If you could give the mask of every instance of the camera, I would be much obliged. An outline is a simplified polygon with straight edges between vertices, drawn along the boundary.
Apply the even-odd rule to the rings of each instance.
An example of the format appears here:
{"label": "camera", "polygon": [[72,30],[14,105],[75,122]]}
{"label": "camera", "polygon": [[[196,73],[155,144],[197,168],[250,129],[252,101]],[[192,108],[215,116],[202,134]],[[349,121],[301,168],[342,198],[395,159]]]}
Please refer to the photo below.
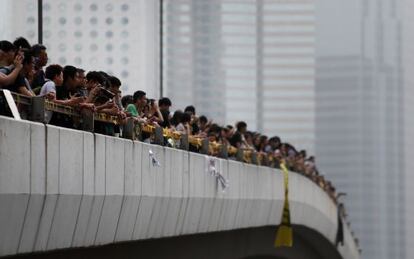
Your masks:
{"label": "camera", "polygon": [[116,94],[114,94],[108,90],[101,86],[97,86],[99,89],[96,96],[96,101],[99,103],[104,103],[112,99],[115,95]]}

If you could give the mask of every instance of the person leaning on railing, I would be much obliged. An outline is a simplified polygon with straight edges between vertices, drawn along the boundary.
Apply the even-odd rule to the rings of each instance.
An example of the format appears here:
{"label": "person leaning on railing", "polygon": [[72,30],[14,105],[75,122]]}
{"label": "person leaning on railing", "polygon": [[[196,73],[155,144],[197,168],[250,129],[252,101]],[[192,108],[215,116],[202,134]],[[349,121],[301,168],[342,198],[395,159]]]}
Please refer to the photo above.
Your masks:
{"label": "person leaning on railing", "polygon": [[42,87],[46,81],[45,73],[43,69],[46,65],[48,61],[48,58],[47,49],[44,45],[40,44],[36,44],[32,46],[31,50],[33,54],[34,58],[34,77],[32,82],[32,86],[33,90],[35,93],[39,93]]}
{"label": "person leaning on railing", "polygon": [[[29,79],[33,74],[33,59],[30,51],[22,51],[14,49],[8,51],[6,55],[3,55],[3,59],[2,57],[1,60],[0,74],[3,75],[3,78],[18,72],[16,77],[13,82],[3,86],[3,88],[26,96],[35,96],[30,87]],[[23,60],[19,63],[22,56]],[[15,62],[18,62],[16,67]]]}
{"label": "person leaning on railing", "polygon": [[[134,121],[134,128],[135,136],[139,136],[141,135],[140,128],[140,124],[142,123],[146,123],[147,119],[142,116],[144,108],[147,102],[146,93],[143,91],[137,90],[139,91],[134,92],[133,97],[132,103],[128,104],[125,110],[125,111]],[[148,138],[145,135],[143,139],[144,139]]]}
{"label": "person leaning on railing", "polygon": [[[55,65],[51,65],[46,68],[46,74],[45,72],[46,81],[42,87],[39,95],[44,97],[48,100],[55,103],[64,105],[68,105],[69,103],[68,101],[64,101],[56,99],[57,86],[61,86],[63,82],[63,69],[60,65],[54,64]],[[52,119],[53,113],[52,111],[45,111],[45,122],[49,124]]]}
{"label": "person leaning on railing", "polygon": [[147,122],[155,126],[159,126],[163,123],[164,119],[162,114],[158,106],[157,102],[153,99],[149,99],[148,101],[147,99],[147,104],[144,106],[143,117],[147,119]]}
{"label": "person leaning on railing", "polygon": [[20,53],[16,53],[16,48],[11,42],[7,41],[0,41],[0,88],[7,89],[15,83],[15,81],[23,67],[22,60],[23,62],[23,57]]}

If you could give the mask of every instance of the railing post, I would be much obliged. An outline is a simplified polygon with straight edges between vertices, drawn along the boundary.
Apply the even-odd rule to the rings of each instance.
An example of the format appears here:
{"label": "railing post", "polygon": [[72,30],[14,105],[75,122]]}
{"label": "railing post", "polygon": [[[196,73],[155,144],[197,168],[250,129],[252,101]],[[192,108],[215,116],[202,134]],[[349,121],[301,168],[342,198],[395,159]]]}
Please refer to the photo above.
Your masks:
{"label": "railing post", "polygon": [[200,154],[204,154],[208,155],[209,151],[209,140],[206,138],[205,137],[202,141],[202,145],[200,149]]}
{"label": "railing post", "polygon": [[237,151],[236,156],[236,160],[242,162],[244,161],[244,157],[242,156],[244,156],[244,152],[243,150],[239,148]]}
{"label": "railing post", "polygon": [[125,125],[123,125],[122,137],[125,138],[134,140],[136,136],[133,135],[135,135],[134,131],[135,125],[134,120],[132,118],[128,118],[126,121]]}
{"label": "railing post", "polygon": [[154,135],[154,142],[155,144],[163,146],[164,144],[163,128],[158,126],[155,128]]}
{"label": "railing post", "polygon": [[269,166],[269,162],[267,154],[265,155],[263,155],[262,158],[261,165],[265,166]]}
{"label": "railing post", "polygon": [[219,153],[219,157],[222,158],[227,159],[228,157],[228,145],[225,143],[221,145],[221,148]]}
{"label": "railing post", "polygon": [[45,101],[44,97],[40,96],[36,96],[31,98],[31,119],[32,121],[44,123],[45,121]]}
{"label": "railing post", "polygon": [[251,154],[252,158],[252,164],[258,165],[259,163],[258,158],[258,154],[256,152],[252,152]]}
{"label": "railing post", "polygon": [[189,149],[189,144],[188,135],[186,134],[182,134],[180,138],[180,145],[179,147],[180,149],[188,151]]}
{"label": "railing post", "polygon": [[94,132],[94,113],[92,110],[86,109],[82,109],[81,111],[82,125],[82,129],[85,131]]}

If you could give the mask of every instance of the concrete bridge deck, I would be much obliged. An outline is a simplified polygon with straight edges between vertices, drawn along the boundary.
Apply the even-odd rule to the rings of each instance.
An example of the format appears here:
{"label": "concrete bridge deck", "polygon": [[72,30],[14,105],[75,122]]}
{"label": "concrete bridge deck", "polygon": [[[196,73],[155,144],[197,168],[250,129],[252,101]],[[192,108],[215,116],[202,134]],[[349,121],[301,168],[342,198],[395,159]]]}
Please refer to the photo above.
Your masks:
{"label": "concrete bridge deck", "polygon": [[[4,256],[82,247],[98,246],[124,242],[230,231],[235,231],[247,228],[256,229],[267,226],[279,225],[284,198],[283,178],[281,172],[275,169],[215,158],[165,147],[25,121],[19,121],[0,116],[0,256]],[[337,231],[337,208],[325,192],[304,176],[290,172],[289,192],[292,222],[298,227],[315,232],[338,252],[339,258],[359,259],[359,251],[345,223],[344,236],[345,244],[336,250],[334,244]],[[213,176],[207,171],[212,158],[216,168],[229,182],[229,186],[224,192]],[[160,162],[160,166],[153,165],[150,153]]]}

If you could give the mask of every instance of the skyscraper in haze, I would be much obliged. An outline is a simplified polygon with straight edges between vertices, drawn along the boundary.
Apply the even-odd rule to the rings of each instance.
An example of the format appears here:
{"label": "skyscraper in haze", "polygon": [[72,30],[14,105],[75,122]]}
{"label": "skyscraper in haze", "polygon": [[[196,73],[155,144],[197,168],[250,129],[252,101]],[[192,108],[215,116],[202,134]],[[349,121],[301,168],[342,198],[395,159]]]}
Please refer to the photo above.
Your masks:
{"label": "skyscraper in haze", "polygon": [[414,161],[414,109],[414,30],[414,20],[412,15],[414,11],[414,1],[406,0],[403,3],[403,20],[403,53],[404,75],[404,139],[405,179],[405,193],[404,206],[405,218],[404,222],[405,228],[405,236],[404,236],[406,248],[406,258],[414,258],[414,243],[413,239],[414,231]]}
{"label": "skyscraper in haze", "polygon": [[294,1],[259,1],[261,12],[258,16],[260,23],[257,28],[261,32],[258,38],[260,43],[258,50],[260,54],[258,71],[259,77],[258,101],[259,105],[258,114],[258,129],[267,134],[278,134],[283,140],[291,143],[300,149],[306,149],[310,154],[314,154],[315,130],[315,37],[315,2],[311,0],[296,0]]}
{"label": "skyscraper in haze", "polygon": [[360,241],[363,252],[363,258],[405,258],[405,241],[404,234],[405,222],[404,211],[405,207],[404,124],[404,89],[402,56],[403,52],[403,27],[401,2],[393,1],[319,1],[318,10],[318,34],[316,82],[316,152],[320,168],[336,185],[339,190],[347,192],[346,203],[352,227]]}
{"label": "skyscraper in haze", "polygon": [[269,135],[277,135],[301,149],[307,149],[310,153],[314,153],[314,128],[315,114],[314,93],[315,59],[314,55],[315,45],[315,8],[313,0],[281,1],[269,0],[257,1],[253,0],[245,1],[224,0],[220,1],[204,1],[194,0],[178,1],[166,0],[164,4],[164,81],[165,93],[174,100],[174,108],[183,109],[186,105],[193,104],[198,108],[200,114],[205,114],[218,122],[231,124],[241,120],[247,121],[250,130],[258,130]]}
{"label": "skyscraper in haze", "polygon": [[[110,0],[75,0],[71,1],[59,0],[43,0],[43,44],[48,48],[49,64],[73,65],[85,69],[86,71],[99,70],[105,71],[120,78],[122,82],[122,92],[131,94],[138,89],[146,91],[149,97],[157,97],[159,93],[159,8],[158,1],[136,0],[126,0],[118,3]],[[0,15],[4,18],[0,23],[0,32],[3,39],[13,40],[20,36],[26,37],[32,45],[38,43],[37,6],[40,1],[32,0],[1,0]]]}

